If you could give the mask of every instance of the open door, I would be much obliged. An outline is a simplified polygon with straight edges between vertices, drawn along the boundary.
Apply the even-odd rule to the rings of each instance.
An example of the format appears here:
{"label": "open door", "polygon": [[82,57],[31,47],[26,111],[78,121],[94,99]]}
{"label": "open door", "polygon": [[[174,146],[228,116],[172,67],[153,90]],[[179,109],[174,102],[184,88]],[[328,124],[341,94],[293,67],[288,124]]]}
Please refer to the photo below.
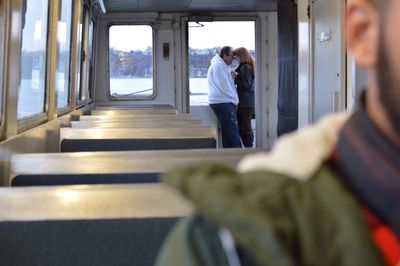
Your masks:
{"label": "open door", "polygon": [[[234,49],[240,47],[244,47],[249,50],[254,59],[255,56],[255,21],[245,21],[219,20],[210,22],[200,21],[194,21],[188,22],[188,60],[189,92],[190,112],[195,119],[200,119],[206,124],[218,125],[217,119],[209,105],[208,97],[207,72],[212,58],[217,54],[223,46],[230,46]],[[233,71],[237,66],[237,62],[234,61],[230,66]],[[257,125],[253,119],[253,132],[256,133],[255,125]]]}

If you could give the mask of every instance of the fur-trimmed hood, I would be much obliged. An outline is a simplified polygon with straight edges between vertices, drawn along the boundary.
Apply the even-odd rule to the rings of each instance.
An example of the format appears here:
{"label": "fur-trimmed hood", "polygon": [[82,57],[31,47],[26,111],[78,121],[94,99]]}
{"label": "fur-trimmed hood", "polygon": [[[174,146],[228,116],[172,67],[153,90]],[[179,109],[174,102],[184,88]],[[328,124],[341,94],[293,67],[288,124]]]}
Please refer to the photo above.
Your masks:
{"label": "fur-trimmed hood", "polygon": [[327,116],[313,126],[305,128],[293,133],[281,137],[274,146],[271,152],[265,153],[260,153],[247,156],[239,163],[237,170],[242,173],[260,170],[264,170],[284,174],[304,181],[314,174],[320,166],[322,162],[328,158],[337,142],[339,130],[340,130],[349,117],[349,113],[342,113]]}

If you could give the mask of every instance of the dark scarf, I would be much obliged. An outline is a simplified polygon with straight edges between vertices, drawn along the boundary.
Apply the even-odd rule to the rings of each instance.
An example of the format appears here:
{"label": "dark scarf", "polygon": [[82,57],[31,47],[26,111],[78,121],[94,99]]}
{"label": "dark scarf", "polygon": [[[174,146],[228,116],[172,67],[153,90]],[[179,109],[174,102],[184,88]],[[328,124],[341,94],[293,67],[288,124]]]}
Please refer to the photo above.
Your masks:
{"label": "dark scarf", "polygon": [[400,236],[400,150],[392,145],[372,123],[363,108],[359,108],[346,123],[339,136],[339,140],[336,149],[338,157],[337,166],[343,177],[343,180],[359,199],[361,204],[369,209],[391,228],[398,237]]}

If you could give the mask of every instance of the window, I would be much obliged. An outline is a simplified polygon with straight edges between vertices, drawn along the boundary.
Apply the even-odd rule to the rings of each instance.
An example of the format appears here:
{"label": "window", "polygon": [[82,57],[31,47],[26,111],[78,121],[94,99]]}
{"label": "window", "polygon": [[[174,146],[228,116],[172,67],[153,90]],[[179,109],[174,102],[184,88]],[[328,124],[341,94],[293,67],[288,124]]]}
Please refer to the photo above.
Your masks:
{"label": "window", "polygon": [[4,6],[3,1],[0,1],[0,121],[2,118],[2,109],[3,89],[3,68],[4,57],[5,37],[5,21]]}
{"label": "window", "polygon": [[59,13],[59,18],[57,28],[57,70],[56,79],[57,101],[57,108],[62,108],[67,106],[69,101],[69,84],[70,62],[71,40],[72,9],[72,0],[61,0],[61,3]]}
{"label": "window", "polygon": [[21,76],[18,100],[18,119],[24,118],[36,114],[44,112],[45,94],[46,60],[47,33],[48,17],[48,0],[23,0],[22,29],[21,60]]}
{"label": "window", "polygon": [[77,55],[76,80],[76,103],[79,105],[83,99],[81,76],[81,72],[84,58],[84,46],[83,42],[84,32],[84,24],[85,18],[86,8],[85,4],[80,7],[80,21],[78,27],[78,51]]}
{"label": "window", "polygon": [[151,26],[145,25],[114,25],[109,28],[109,62],[110,84],[110,95],[114,98],[148,98],[154,95],[153,64],[153,32]]}
{"label": "window", "polygon": [[95,23],[91,18],[89,26],[88,46],[89,60],[89,78],[88,82],[89,82],[88,88],[89,92],[89,100],[93,99],[92,98],[93,83],[94,75],[94,42],[93,42],[95,27]]}

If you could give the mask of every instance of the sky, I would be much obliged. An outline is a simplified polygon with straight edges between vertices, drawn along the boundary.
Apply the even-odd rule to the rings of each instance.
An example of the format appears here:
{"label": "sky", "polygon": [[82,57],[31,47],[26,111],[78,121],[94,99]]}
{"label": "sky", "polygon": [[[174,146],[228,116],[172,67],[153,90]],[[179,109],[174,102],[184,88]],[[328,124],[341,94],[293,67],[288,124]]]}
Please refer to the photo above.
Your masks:
{"label": "sky", "polygon": [[127,51],[136,50],[145,50],[147,47],[152,46],[152,30],[151,26],[145,25],[133,25],[125,26],[118,25],[110,27],[110,36],[109,40],[110,42],[110,47],[119,50]]}
{"label": "sky", "polygon": [[[234,48],[243,46],[250,50],[255,50],[255,24],[253,21],[239,22],[224,22],[218,21],[216,22],[201,22],[202,26],[193,22],[189,22],[189,47],[198,49],[211,48],[218,46],[222,47],[226,45],[234,47]],[[110,29],[110,47],[120,50],[128,51],[133,50],[145,50],[147,47],[152,45],[152,32],[150,26],[136,26],[112,26]]]}
{"label": "sky", "polygon": [[235,48],[240,47],[244,47],[251,51],[255,49],[255,22],[223,22],[219,21],[217,22],[200,22],[204,27],[199,25],[194,22],[189,22],[189,47],[201,49],[219,46],[231,46]]}

